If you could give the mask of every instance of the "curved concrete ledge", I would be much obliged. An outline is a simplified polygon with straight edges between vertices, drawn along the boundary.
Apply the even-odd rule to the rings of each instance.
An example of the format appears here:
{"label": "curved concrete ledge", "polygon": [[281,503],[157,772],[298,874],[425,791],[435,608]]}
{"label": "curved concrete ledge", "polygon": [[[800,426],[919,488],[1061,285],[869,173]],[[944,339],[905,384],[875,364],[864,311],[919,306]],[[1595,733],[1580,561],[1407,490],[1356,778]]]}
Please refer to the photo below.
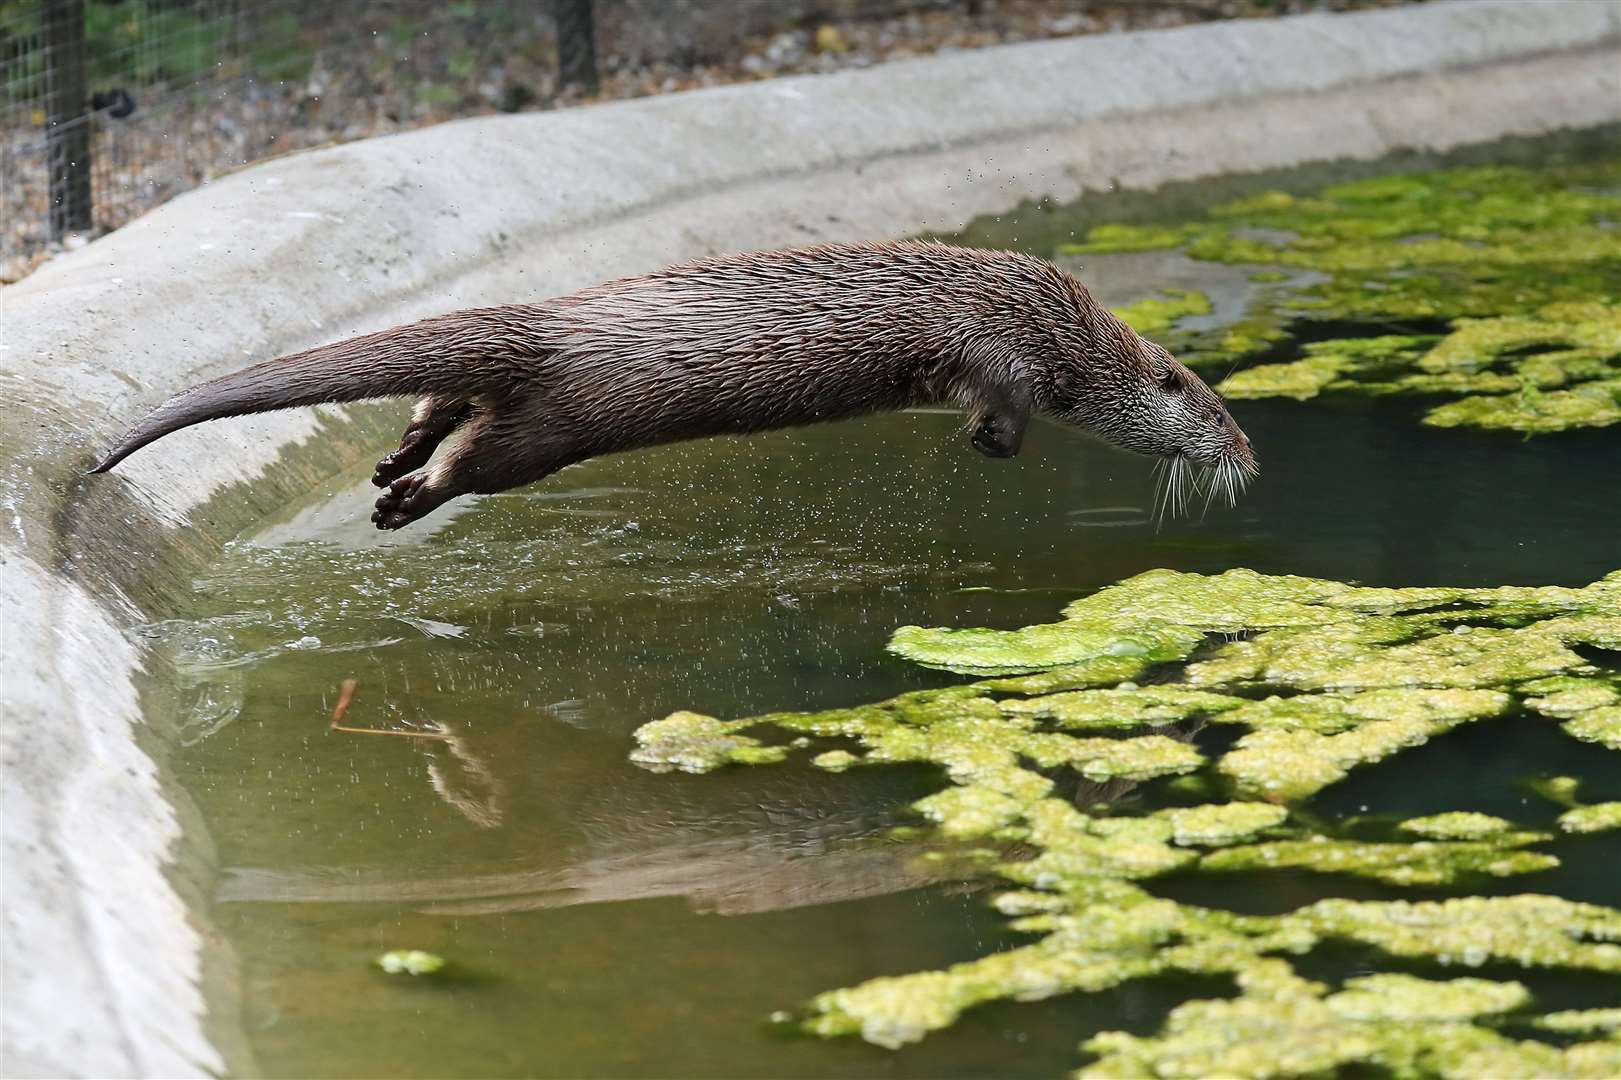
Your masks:
{"label": "curved concrete ledge", "polygon": [[149,406],[188,384],[263,357],[452,307],[536,298],[714,250],[955,230],[971,217],[1036,197],[1075,198],[1084,188],[1133,187],[1412,148],[1438,149],[1621,119],[1621,4],[1546,1],[1434,4],[1375,13],[1236,23],[1019,46],[554,113],[470,121],[273,160],[222,178],[0,293],[0,656],[0,755],[4,778],[4,1012],[0,1067],[7,1075],[195,1075],[253,1071],[239,1039],[229,953],[207,942],[206,911],[189,901],[192,876],[209,874],[206,833],[187,822],[187,803],[163,781],[165,680],[130,628],[168,609],[190,573],[228,537],[360,451],[368,410],[318,410],[193,429],[142,453],[109,478],[80,475],[97,451]]}

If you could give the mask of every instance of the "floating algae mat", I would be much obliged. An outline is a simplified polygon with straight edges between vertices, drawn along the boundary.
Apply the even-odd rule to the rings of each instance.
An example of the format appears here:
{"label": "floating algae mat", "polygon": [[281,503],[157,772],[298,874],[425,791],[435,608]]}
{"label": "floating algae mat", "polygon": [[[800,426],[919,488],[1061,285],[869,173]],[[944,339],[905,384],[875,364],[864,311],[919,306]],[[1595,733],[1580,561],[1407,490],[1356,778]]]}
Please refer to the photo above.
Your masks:
{"label": "floating algae mat", "polygon": [[1250,280],[1264,286],[1242,317],[1200,332],[1177,333],[1178,320],[1212,311],[1207,299],[1196,291],[1172,290],[1116,310],[1139,331],[1168,340],[1191,364],[1222,372],[1243,365],[1218,387],[1228,398],[1314,398],[1322,394],[1411,395],[1428,401],[1425,424],[1541,433],[1621,423],[1621,171],[1621,160],[1539,169],[1504,167],[1466,168],[1368,179],[1329,187],[1307,197],[1273,190],[1216,207],[1202,220],[1176,225],[1098,225],[1079,243],[1060,246],[1060,255],[1085,257],[1174,249],[1195,260],[1251,266]]}
{"label": "floating algae mat", "polygon": [[[1157,569],[1070,603],[1060,621],[1013,631],[901,628],[889,648],[916,663],[981,678],[859,707],[724,720],[683,711],[640,728],[634,760],[653,770],[708,771],[728,764],[763,765],[801,754],[830,772],[911,762],[938,766],[944,788],[912,804],[933,826],[914,831],[922,859],[959,859],[1011,887],[991,901],[1030,942],[940,970],[877,978],[815,997],[800,1020],[807,1031],[900,1047],[951,1025],[977,1004],[1109,991],[1135,980],[1171,974],[1226,977],[1234,996],[1182,1001],[1152,1036],[1106,1031],[1086,1041],[1082,1076],[1296,1076],[1361,1065],[1397,1075],[1613,1077],[1621,1072],[1621,909],[1536,893],[1535,875],[1560,864],[1545,848],[1555,835],[1465,809],[1400,820],[1368,816],[1330,827],[1308,805],[1319,790],[1459,726],[1510,714],[1517,723],[1555,725],[1599,755],[1621,750],[1621,570],[1585,587],[1377,588],[1238,570],[1210,576]],[[1168,899],[1152,890],[1168,875],[1274,874],[1292,869],[1430,890],[1502,881],[1481,895],[1319,900],[1274,915],[1245,914]],[[1151,810],[1078,804],[1062,792],[1064,773],[1096,781],[1159,782],[1167,807]],[[1557,826],[1570,834],[1621,828],[1616,803],[1585,804],[1572,777],[1541,782],[1541,796],[1567,807]],[[1576,1009],[1542,1007],[1526,982],[1539,971],[1563,969],[1605,976],[1607,991]],[[1310,976],[1311,957],[1332,948],[1359,948],[1389,971],[1326,982]],[[1207,750],[1205,733],[1231,731]]]}

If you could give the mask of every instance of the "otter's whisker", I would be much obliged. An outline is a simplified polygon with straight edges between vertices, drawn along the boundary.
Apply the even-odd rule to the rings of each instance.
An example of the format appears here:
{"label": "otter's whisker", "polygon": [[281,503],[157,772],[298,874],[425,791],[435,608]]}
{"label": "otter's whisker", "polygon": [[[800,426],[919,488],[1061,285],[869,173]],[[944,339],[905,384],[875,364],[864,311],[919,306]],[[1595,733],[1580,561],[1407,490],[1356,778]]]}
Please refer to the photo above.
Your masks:
{"label": "otter's whisker", "polygon": [[1224,479],[1225,474],[1222,466],[1203,468],[1200,479],[1200,484],[1205,490],[1205,499],[1200,517],[1201,523],[1205,520],[1214,498]]}
{"label": "otter's whisker", "polygon": [[1180,455],[1173,455],[1159,460],[1154,469],[1155,483],[1153,505],[1156,531],[1162,528],[1168,514],[1174,516],[1181,479],[1182,459]]}
{"label": "otter's whisker", "polygon": [[1155,523],[1156,532],[1163,526],[1163,501],[1166,479],[1165,467],[1166,459],[1161,458],[1155,465],[1152,473],[1153,481],[1151,501],[1151,515]]}
{"label": "otter's whisker", "polygon": [[1224,460],[1220,466],[1220,480],[1223,493],[1226,502],[1229,507],[1236,505],[1238,491],[1239,475],[1236,467],[1232,461]]}
{"label": "otter's whisker", "polygon": [[1190,471],[1187,459],[1177,453],[1168,459],[1166,494],[1165,504],[1161,514],[1162,524],[1167,510],[1172,517],[1179,517],[1185,514],[1187,502],[1187,490]]}
{"label": "otter's whisker", "polygon": [[1176,507],[1177,493],[1180,485],[1181,471],[1181,457],[1172,457],[1168,462],[1166,473],[1165,499],[1161,512],[1160,519],[1162,526],[1167,518],[1173,518],[1177,515]]}
{"label": "otter's whisker", "polygon": [[1232,481],[1232,475],[1228,463],[1224,461],[1218,469],[1218,480],[1224,499],[1228,506],[1233,506],[1235,502]]}

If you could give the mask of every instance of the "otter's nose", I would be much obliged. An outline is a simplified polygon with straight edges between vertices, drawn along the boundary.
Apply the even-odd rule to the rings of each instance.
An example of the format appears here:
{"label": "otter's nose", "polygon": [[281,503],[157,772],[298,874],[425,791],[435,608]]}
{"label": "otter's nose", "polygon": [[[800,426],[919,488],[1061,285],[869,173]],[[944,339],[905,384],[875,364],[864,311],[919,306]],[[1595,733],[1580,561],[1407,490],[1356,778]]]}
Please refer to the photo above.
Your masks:
{"label": "otter's nose", "polygon": [[1235,426],[1232,430],[1234,445],[1234,452],[1233,456],[1237,458],[1242,469],[1252,476],[1257,475],[1259,471],[1257,458],[1249,438]]}

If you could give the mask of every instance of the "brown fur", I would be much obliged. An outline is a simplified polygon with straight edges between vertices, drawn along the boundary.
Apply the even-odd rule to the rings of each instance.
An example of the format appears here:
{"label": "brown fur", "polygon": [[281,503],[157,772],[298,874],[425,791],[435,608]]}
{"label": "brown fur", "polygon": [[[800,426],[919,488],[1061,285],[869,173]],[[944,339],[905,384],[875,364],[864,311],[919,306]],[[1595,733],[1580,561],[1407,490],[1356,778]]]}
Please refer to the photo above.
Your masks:
{"label": "brown fur", "polygon": [[105,471],[151,440],[204,420],[312,404],[397,396],[421,398],[399,449],[380,461],[374,482],[386,489],[372,518],[381,529],[400,528],[460,494],[505,491],[597,455],[710,435],[752,432],[932,404],[957,406],[969,414],[975,447],[996,457],[1015,454],[1031,411],[1072,422],[1125,449],[1251,475],[1255,464],[1249,445],[1218,399],[1197,376],[1104,310],[1078,281],[1045,261],[1019,254],[958,248],[929,241],[810,248],[719,257],[612,282],[542,303],[459,311],[272,360],[178,394],[135,427],[93,471]]}

